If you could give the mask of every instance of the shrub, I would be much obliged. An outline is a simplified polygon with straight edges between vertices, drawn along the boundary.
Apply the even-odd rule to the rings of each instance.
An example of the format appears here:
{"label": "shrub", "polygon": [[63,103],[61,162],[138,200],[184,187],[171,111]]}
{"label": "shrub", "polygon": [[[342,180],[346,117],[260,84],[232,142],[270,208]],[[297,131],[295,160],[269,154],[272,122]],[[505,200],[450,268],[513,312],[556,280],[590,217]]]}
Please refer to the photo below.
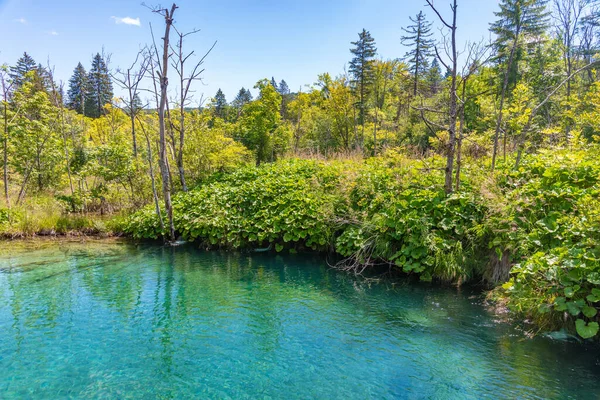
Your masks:
{"label": "shrub", "polygon": [[600,222],[600,170],[597,147],[575,151],[558,150],[545,152],[526,161],[519,171],[512,172],[503,183],[509,205],[503,214],[490,221],[496,228],[497,237],[490,243],[501,251],[509,250],[516,263],[511,271],[511,280],[501,288],[508,300],[508,305],[513,311],[533,319],[538,325],[552,329],[567,324],[576,330],[581,337],[588,338],[598,335],[600,320],[598,316],[600,297]]}

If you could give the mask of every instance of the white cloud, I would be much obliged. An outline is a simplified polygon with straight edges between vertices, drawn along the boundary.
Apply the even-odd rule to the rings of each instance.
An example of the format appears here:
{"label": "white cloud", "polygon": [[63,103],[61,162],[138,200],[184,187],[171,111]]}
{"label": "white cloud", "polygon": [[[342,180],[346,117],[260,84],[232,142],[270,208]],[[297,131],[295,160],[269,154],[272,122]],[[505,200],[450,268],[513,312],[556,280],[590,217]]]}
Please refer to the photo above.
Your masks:
{"label": "white cloud", "polygon": [[128,25],[141,26],[141,23],[139,17],[137,18],[125,17],[121,18],[121,17],[112,16],[111,18],[115,21],[116,24],[124,24]]}
{"label": "white cloud", "polygon": [[54,31],[56,30],[52,30],[47,33],[53,36],[57,36],[59,35],[58,32]]}
{"label": "white cloud", "polygon": [[18,22],[22,24],[26,24],[29,22],[26,19],[21,17],[21,18],[16,19],[15,22]]}

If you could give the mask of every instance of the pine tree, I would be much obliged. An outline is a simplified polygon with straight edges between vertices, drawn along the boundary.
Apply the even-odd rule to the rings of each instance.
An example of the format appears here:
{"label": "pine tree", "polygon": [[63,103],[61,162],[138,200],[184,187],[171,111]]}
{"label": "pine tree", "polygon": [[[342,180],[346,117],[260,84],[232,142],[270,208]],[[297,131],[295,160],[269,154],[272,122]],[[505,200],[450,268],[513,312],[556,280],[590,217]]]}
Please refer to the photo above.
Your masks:
{"label": "pine tree", "polygon": [[281,95],[282,99],[280,110],[280,114],[282,118],[284,118],[286,114],[289,101],[290,101],[290,90],[285,80],[282,79],[277,90],[280,95]]}
{"label": "pine tree", "polygon": [[84,67],[81,63],[78,63],[77,67],[75,68],[72,76],[69,81],[67,107],[75,111],[80,114],[83,114],[85,110],[85,104],[87,96],[86,90],[88,89],[88,77]]}
{"label": "pine tree", "polygon": [[496,38],[493,44],[497,54],[496,60],[499,66],[503,66],[503,72],[500,96],[500,102],[496,124],[492,161],[492,171],[495,167],[499,136],[502,124],[503,109],[506,96],[509,91],[509,83],[516,83],[518,75],[518,62],[521,57],[520,42],[525,38],[538,36],[545,32],[548,24],[548,13],[546,9],[547,0],[500,0],[500,11],[494,13],[498,19],[490,26],[491,32],[495,34]]}
{"label": "pine tree", "polygon": [[440,87],[443,77],[441,68],[437,58],[434,58],[431,64],[431,66],[427,71],[425,75],[425,80],[429,89],[431,94],[435,94],[439,91]]}
{"label": "pine tree", "polygon": [[363,29],[359,36],[359,40],[351,43],[355,47],[350,50],[354,57],[351,61],[349,71],[352,76],[351,84],[353,89],[360,99],[357,104],[359,109],[359,124],[361,124],[364,132],[364,126],[366,110],[366,100],[374,79],[373,66],[373,60],[377,52],[374,40],[369,32]]}
{"label": "pine tree", "polygon": [[277,92],[279,89],[274,77],[272,77],[270,84],[274,87]]}
{"label": "pine tree", "polygon": [[281,81],[279,84],[278,91],[280,94],[280,95],[284,96],[291,93],[288,86],[285,80],[281,80]]}
{"label": "pine tree", "polygon": [[90,117],[97,118],[104,114],[104,107],[106,104],[111,102],[113,95],[112,83],[109,75],[107,65],[102,57],[99,53],[92,59],[92,67],[88,76],[88,87],[87,91],[88,95],[86,99],[85,110],[85,115]]}
{"label": "pine tree", "polygon": [[13,90],[18,90],[26,81],[26,75],[28,72],[37,70],[37,65],[33,58],[26,52],[24,52],[23,56],[19,58],[15,66],[10,67],[10,71],[9,75],[13,83]]}
{"label": "pine tree", "polygon": [[218,117],[223,118],[224,118],[225,110],[227,106],[227,103],[226,98],[224,94],[220,88],[219,88],[215,96],[214,101],[214,107],[215,113]]}
{"label": "pine tree", "polygon": [[425,16],[421,10],[414,19],[410,16],[410,20],[414,24],[402,29],[407,35],[401,37],[401,43],[406,46],[412,49],[406,53],[405,58],[411,67],[414,79],[413,88],[413,95],[417,96],[419,77],[424,75],[428,70],[428,59],[432,56],[433,40],[430,39],[432,35],[431,30],[432,24],[426,20]]}
{"label": "pine tree", "polygon": [[509,79],[512,83],[516,82],[518,73],[517,69],[519,60],[522,56],[522,52],[520,47],[523,38],[534,38],[544,33],[548,26],[548,20],[549,14],[546,9],[547,0],[500,0],[500,10],[494,13],[498,19],[490,25],[490,31],[496,35],[493,45],[496,51],[496,60],[499,65],[504,65],[509,72]]}
{"label": "pine tree", "polygon": [[235,98],[232,103],[232,106],[238,110],[238,115],[244,105],[252,101],[253,98],[251,92],[242,87]]}
{"label": "pine tree", "polygon": [[43,67],[41,63],[37,67],[37,74],[39,78],[38,89],[43,90],[49,92],[50,88],[54,87],[58,87],[59,85],[52,81],[53,77],[47,68]]}
{"label": "pine tree", "polygon": [[243,97],[246,103],[248,103],[252,101],[253,100],[253,96],[250,90],[248,89],[247,88]]}

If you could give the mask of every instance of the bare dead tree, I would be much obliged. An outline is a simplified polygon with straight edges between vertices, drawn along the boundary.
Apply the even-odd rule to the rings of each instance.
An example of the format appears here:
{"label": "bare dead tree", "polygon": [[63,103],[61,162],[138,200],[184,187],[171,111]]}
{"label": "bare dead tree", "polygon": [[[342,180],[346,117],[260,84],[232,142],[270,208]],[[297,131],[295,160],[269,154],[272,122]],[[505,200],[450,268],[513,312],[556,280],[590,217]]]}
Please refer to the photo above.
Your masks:
{"label": "bare dead tree", "polygon": [[456,134],[458,115],[457,78],[458,62],[458,56],[456,36],[457,26],[457,0],[452,0],[450,5],[451,13],[451,22],[447,22],[446,19],[434,5],[432,0],[426,0],[427,5],[433,10],[444,27],[450,31],[449,44],[445,37],[444,44],[445,53],[449,60],[446,62],[441,56],[437,45],[434,49],[439,60],[451,74],[451,82],[449,90],[449,100],[448,123],[446,129],[449,135],[446,147],[446,155],[445,182],[444,187],[447,194],[452,193],[453,189],[453,175],[456,141]]}
{"label": "bare dead tree", "polygon": [[[149,133],[145,129],[138,115],[138,117],[146,140],[147,150],[147,155],[149,163],[149,171],[151,179],[155,208],[160,224],[162,230],[164,231],[164,222],[162,214],[160,210],[158,192],[156,187],[152,153],[152,147]],[[153,94],[157,111],[160,106],[160,96],[157,84],[157,80],[155,78],[157,71],[155,66],[154,58],[150,56],[148,73],[152,79],[153,89],[149,91]]]}
{"label": "bare dead tree", "polygon": [[168,220],[168,238],[171,242],[175,242],[175,232],[173,220],[173,213],[171,197],[171,182],[167,156],[166,129],[165,112],[168,99],[168,69],[170,57],[170,33],[173,23],[173,17],[174,13],[178,7],[174,2],[170,10],[166,8],[163,9],[159,7],[152,9],[153,12],[159,14],[164,18],[165,26],[161,57],[152,32],[154,65],[156,68],[156,73],[152,80],[158,81],[158,86],[160,87],[159,101],[157,110],[159,122],[159,165],[161,174],[164,202]]}
{"label": "bare dead tree", "polygon": [[115,74],[111,74],[112,78],[127,92],[127,98],[124,102],[126,112],[130,118],[132,139],[132,146],[134,157],[137,157],[138,151],[135,120],[139,111],[139,95],[140,91],[139,86],[144,77],[146,76],[150,61],[150,56],[147,49],[141,49],[137,54],[135,59],[129,68],[123,70],[117,69]]}
{"label": "bare dead tree", "polygon": [[174,26],[173,28],[178,36],[178,39],[175,48],[171,48],[176,57],[172,64],[179,78],[180,89],[179,96],[179,127],[174,127],[179,132],[179,138],[177,146],[174,145],[174,150],[176,154],[176,162],[179,173],[179,178],[184,192],[188,192],[185,176],[183,158],[185,135],[185,108],[189,103],[190,88],[194,81],[201,81],[201,74],[205,71],[201,67],[207,57],[215,46],[217,42],[215,41],[208,51],[201,57],[191,69],[190,75],[186,75],[186,62],[194,55],[194,51],[186,53],[184,49],[184,39],[188,36],[198,33],[200,31],[196,29],[186,33],[179,32]]}

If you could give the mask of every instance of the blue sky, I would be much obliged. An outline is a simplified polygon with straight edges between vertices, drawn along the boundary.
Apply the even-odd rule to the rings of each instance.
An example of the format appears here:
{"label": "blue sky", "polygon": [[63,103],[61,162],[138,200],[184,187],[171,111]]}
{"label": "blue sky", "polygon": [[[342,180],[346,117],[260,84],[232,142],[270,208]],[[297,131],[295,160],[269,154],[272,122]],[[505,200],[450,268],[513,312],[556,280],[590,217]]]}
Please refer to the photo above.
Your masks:
{"label": "blue sky", "polygon": [[[225,0],[219,1],[181,0],[175,18],[178,29],[184,31],[198,28],[202,31],[187,40],[187,48],[203,54],[216,39],[217,45],[205,62],[204,84],[197,84],[195,97],[211,97],[221,87],[230,102],[241,87],[252,87],[261,78],[285,79],[292,90],[315,82],[319,73],[341,74],[350,58],[350,43],[363,28],[369,30],[376,41],[380,58],[387,59],[402,57],[406,51],[400,43],[401,27],[409,24],[409,17],[423,10],[430,21],[435,21],[433,12],[425,7],[425,0],[252,0]],[[25,50],[37,61],[46,64],[48,59],[55,68],[56,79],[67,81],[79,60],[88,69],[92,55],[103,50],[111,55],[111,68],[128,66],[134,59],[139,48],[151,40],[148,25],[151,21],[159,38],[161,19],[142,6],[140,0],[59,0],[0,0],[0,63],[13,64]],[[499,4],[496,0],[459,0],[458,36],[461,43],[489,38],[488,27]],[[439,8],[449,13],[449,0],[435,0]],[[151,0],[145,0],[150,6],[159,2]]]}

